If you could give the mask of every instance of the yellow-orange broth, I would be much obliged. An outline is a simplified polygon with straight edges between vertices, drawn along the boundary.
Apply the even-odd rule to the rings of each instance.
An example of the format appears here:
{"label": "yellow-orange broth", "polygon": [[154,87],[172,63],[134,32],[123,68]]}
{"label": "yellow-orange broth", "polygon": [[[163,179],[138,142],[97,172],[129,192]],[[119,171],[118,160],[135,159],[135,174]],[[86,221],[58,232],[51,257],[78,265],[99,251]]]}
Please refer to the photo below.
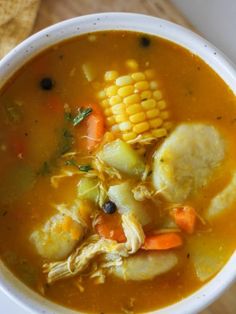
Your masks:
{"label": "yellow-orange broth", "polygon": [[[48,49],[26,64],[0,91],[0,171],[1,175],[0,198],[0,253],[3,261],[17,277],[34,290],[49,299],[70,308],[86,312],[102,313],[145,312],[167,306],[184,298],[202,286],[195,273],[187,245],[189,238],[208,233],[209,239],[214,237],[222,248],[224,263],[228,260],[235,248],[236,226],[236,218],[235,203],[231,211],[210,223],[203,224],[199,220],[193,235],[183,234],[184,246],[173,250],[179,256],[179,263],[173,270],[152,280],[138,282],[124,281],[108,275],[104,284],[95,284],[94,280],[83,276],[82,280],[83,292],[78,287],[78,277],[59,281],[51,285],[46,283],[46,276],[41,269],[45,260],[38,255],[29,238],[33,230],[42,224],[55,213],[54,203],[72,203],[76,195],[76,186],[79,177],[66,178],[56,189],[51,185],[50,177],[60,171],[62,153],[78,150],[82,161],[87,154],[80,136],[84,135],[85,121],[78,127],[75,136],[73,127],[69,126],[64,118],[64,105],[68,104],[73,109],[93,103],[97,103],[96,90],[86,78],[81,68],[82,64],[89,61],[95,66],[97,75],[96,82],[103,81],[103,74],[110,69],[119,71],[120,75],[128,73],[124,62],[128,59],[135,59],[143,71],[148,66],[156,71],[162,86],[174,126],[182,122],[208,122],[217,127],[227,139],[227,160],[216,174],[214,180],[196,196],[187,202],[196,208],[201,217],[213,196],[225,186],[229,180],[231,170],[236,167],[236,144],[234,136],[236,132],[236,99],[231,90],[213,70],[199,58],[177,44],[149,35],[150,44],[144,47],[140,43],[141,34],[121,31],[98,32],[94,41],[84,35],[61,43]],[[152,218],[153,227],[158,226],[160,213],[151,200],[146,200],[145,205]],[[20,117],[10,121],[6,109],[8,103],[16,103],[20,110]],[[40,86],[40,80],[45,76],[53,79],[53,89],[45,91]],[[163,139],[153,144],[151,151],[160,145]],[[76,137],[71,146],[70,135]]]}

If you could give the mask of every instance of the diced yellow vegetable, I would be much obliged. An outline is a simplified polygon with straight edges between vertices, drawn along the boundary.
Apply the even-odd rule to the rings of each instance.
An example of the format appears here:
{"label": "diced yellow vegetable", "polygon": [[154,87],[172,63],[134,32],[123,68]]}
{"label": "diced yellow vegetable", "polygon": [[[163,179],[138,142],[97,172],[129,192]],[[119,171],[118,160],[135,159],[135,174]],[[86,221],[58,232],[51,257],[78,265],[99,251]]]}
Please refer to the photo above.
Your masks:
{"label": "diced yellow vegetable", "polygon": [[93,202],[97,202],[99,197],[99,193],[98,180],[94,178],[90,178],[84,177],[79,181],[78,188],[78,197],[81,199],[85,199]]}
{"label": "diced yellow vegetable", "polygon": [[144,162],[142,159],[130,145],[123,141],[119,139],[114,141],[106,144],[98,154],[99,158],[104,162],[110,166],[115,168],[121,172],[134,176],[141,176],[145,168]]}

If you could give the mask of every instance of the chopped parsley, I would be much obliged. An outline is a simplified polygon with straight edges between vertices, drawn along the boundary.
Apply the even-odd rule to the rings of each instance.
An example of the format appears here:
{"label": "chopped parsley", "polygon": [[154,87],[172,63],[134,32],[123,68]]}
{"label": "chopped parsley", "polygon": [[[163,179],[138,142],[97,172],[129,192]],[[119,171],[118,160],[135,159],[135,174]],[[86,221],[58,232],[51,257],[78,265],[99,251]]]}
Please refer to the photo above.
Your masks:
{"label": "chopped parsley", "polygon": [[68,152],[71,148],[74,140],[74,138],[71,132],[67,129],[63,129],[62,133],[62,137],[60,143],[59,142],[58,154],[59,156],[64,154]]}
{"label": "chopped parsley", "polygon": [[69,166],[73,166],[77,168],[78,170],[83,172],[87,172],[93,169],[92,168],[90,165],[79,165],[76,160],[72,159],[65,161],[65,165]]}
{"label": "chopped parsley", "polygon": [[77,126],[79,124],[92,112],[92,108],[81,108],[78,113],[78,114],[74,116],[70,113],[65,113],[65,118],[66,120],[71,122],[74,125],[72,126]]}

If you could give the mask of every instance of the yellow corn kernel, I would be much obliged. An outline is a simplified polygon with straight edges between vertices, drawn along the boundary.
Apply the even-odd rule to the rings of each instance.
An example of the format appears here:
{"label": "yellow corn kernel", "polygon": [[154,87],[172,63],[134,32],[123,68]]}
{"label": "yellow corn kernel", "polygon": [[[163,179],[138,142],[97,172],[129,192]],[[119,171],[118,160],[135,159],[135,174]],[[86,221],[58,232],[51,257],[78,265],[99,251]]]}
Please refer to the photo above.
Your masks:
{"label": "yellow corn kernel", "polygon": [[132,85],[127,85],[129,86],[120,87],[118,90],[118,95],[122,97],[126,97],[130,95],[134,92],[134,86]]}
{"label": "yellow corn kernel", "polygon": [[112,107],[111,109],[113,114],[115,115],[120,114],[124,114],[125,112],[125,105],[122,103],[118,104],[117,104],[113,106]]}
{"label": "yellow corn kernel", "polygon": [[149,126],[148,122],[142,122],[138,124],[137,124],[133,127],[133,131],[139,134],[144,132],[148,130],[149,130]]}
{"label": "yellow corn kernel", "polygon": [[116,85],[113,85],[107,88],[106,89],[106,95],[109,97],[115,96],[117,94],[118,88]]}
{"label": "yellow corn kernel", "polygon": [[112,111],[111,108],[108,108],[104,110],[105,115],[108,116],[112,115]]}
{"label": "yellow corn kernel", "polygon": [[137,103],[140,101],[140,96],[137,94],[132,94],[132,95],[125,97],[124,100],[123,100],[126,105],[129,105]]}
{"label": "yellow corn kernel", "polygon": [[119,124],[119,127],[121,131],[128,131],[132,129],[132,125],[128,120],[127,122],[123,122]]}
{"label": "yellow corn kernel", "polygon": [[155,70],[149,69],[144,72],[148,80],[149,79],[153,79],[155,76]]}
{"label": "yellow corn kernel", "polygon": [[165,122],[163,125],[163,127],[167,130],[169,130],[173,127],[173,123],[171,122]]}
{"label": "yellow corn kernel", "polygon": [[108,103],[107,99],[105,99],[101,101],[101,105],[104,109],[105,108],[109,107],[109,103]]}
{"label": "yellow corn kernel", "polygon": [[124,133],[122,136],[124,140],[125,141],[129,141],[135,139],[137,137],[137,133],[133,132],[127,132],[129,133]]}
{"label": "yellow corn kernel", "polygon": [[141,91],[149,89],[149,83],[146,81],[138,81],[140,82],[135,83],[135,90]]}
{"label": "yellow corn kernel", "polygon": [[114,116],[110,116],[112,117],[107,117],[106,121],[107,121],[108,126],[113,126],[116,122]]}
{"label": "yellow corn kernel", "polygon": [[152,109],[156,107],[156,101],[153,99],[149,99],[141,102],[141,106],[146,110],[148,110]]}
{"label": "yellow corn kernel", "polygon": [[140,105],[141,104],[136,103],[138,104],[134,104],[130,106],[126,109],[127,114],[130,115],[138,113],[144,110],[142,108]]}
{"label": "yellow corn kernel", "polygon": [[156,98],[154,99],[158,101],[162,99],[163,98],[162,93],[160,90],[157,90],[153,92],[153,97]]}
{"label": "yellow corn kernel", "polygon": [[144,133],[143,132],[142,137],[146,139],[147,138],[148,138],[152,137],[152,133],[149,131]]}
{"label": "yellow corn kernel", "polygon": [[156,90],[158,87],[158,83],[155,81],[151,81],[150,84],[150,89],[152,90]]}
{"label": "yellow corn kernel", "polygon": [[163,122],[163,120],[159,118],[157,118],[155,119],[149,120],[150,127],[152,128],[156,128],[160,126],[161,126],[161,125]]}
{"label": "yellow corn kernel", "polygon": [[137,72],[135,73],[134,73],[130,76],[132,77],[134,81],[139,82],[137,81],[142,81],[146,79],[145,75],[141,72]]}
{"label": "yellow corn kernel", "polygon": [[146,118],[146,116],[144,112],[140,112],[138,113],[137,113],[133,115],[132,114],[129,118],[132,123],[138,123],[144,121]]}
{"label": "yellow corn kernel", "polygon": [[168,119],[169,117],[169,112],[168,111],[164,111],[160,113],[160,117],[164,120]]}
{"label": "yellow corn kernel", "polygon": [[122,98],[120,96],[116,95],[114,96],[112,96],[109,100],[110,105],[112,106],[117,104],[121,102],[122,100]]}
{"label": "yellow corn kernel", "polygon": [[162,128],[154,130],[152,130],[152,132],[153,136],[157,137],[160,138],[158,137],[163,137],[167,135],[167,133],[166,129]]}
{"label": "yellow corn kernel", "polygon": [[124,75],[126,76],[121,76],[116,79],[116,85],[119,86],[124,86],[132,84],[134,82],[131,76],[129,75]]}
{"label": "yellow corn kernel", "polygon": [[115,138],[113,133],[111,132],[106,132],[104,135],[104,139],[103,137],[104,142],[110,142],[114,140]]}
{"label": "yellow corn kernel", "polygon": [[160,110],[162,110],[166,108],[167,106],[166,102],[163,100],[159,101],[158,101],[157,105]]}
{"label": "yellow corn kernel", "polygon": [[106,96],[106,94],[104,90],[102,90],[97,93],[97,97],[100,99],[104,99]]}
{"label": "yellow corn kernel", "polygon": [[152,92],[148,90],[144,91],[141,93],[141,100],[146,100],[151,98],[152,96]]}
{"label": "yellow corn kernel", "polygon": [[115,119],[117,123],[119,123],[123,122],[128,121],[128,118],[126,114],[119,114],[115,116]]}
{"label": "yellow corn kernel", "polygon": [[160,113],[161,112],[157,109],[154,109],[150,110],[146,112],[147,118],[152,119],[152,118],[156,118]]}
{"label": "yellow corn kernel", "polygon": [[119,125],[118,124],[114,124],[111,128],[111,131],[114,132],[119,132]]}
{"label": "yellow corn kernel", "polygon": [[105,71],[104,80],[107,81],[114,81],[118,76],[119,75],[117,71],[107,71],[106,73]]}
{"label": "yellow corn kernel", "polygon": [[136,60],[132,59],[128,59],[125,63],[126,67],[133,71],[137,71],[139,66]]}

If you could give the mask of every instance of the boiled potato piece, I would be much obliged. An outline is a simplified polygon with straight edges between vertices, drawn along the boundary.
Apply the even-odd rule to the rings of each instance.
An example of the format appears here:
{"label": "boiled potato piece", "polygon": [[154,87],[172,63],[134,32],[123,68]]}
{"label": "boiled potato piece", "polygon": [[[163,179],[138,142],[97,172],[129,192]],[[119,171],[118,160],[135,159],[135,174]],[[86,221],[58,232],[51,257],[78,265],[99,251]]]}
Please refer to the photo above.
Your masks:
{"label": "boiled potato piece", "polygon": [[[79,240],[79,237],[76,239],[70,231],[70,230],[63,230],[63,224],[65,220],[65,215],[61,214],[57,214],[51,217],[42,227],[32,233],[30,237],[31,242],[33,243],[39,255],[45,258],[52,260],[59,260],[64,258],[68,256],[68,254],[72,251]],[[82,236],[83,232],[82,233],[82,228],[80,224],[73,220],[71,225],[71,229],[75,230],[77,234]]]}
{"label": "boiled potato piece", "polygon": [[98,180],[95,178],[87,178],[85,177],[80,179],[78,186],[78,196],[81,200],[82,199],[88,200],[93,202],[97,202],[99,197],[99,193]]}
{"label": "boiled potato piece", "polygon": [[236,188],[236,173],[234,173],[230,182],[223,190],[212,199],[206,213],[206,218],[208,219],[212,219],[216,217],[221,214],[225,213],[228,209],[229,211],[231,207],[236,201],[236,192],[235,194]]}
{"label": "boiled potato piece", "polygon": [[[214,235],[208,234],[198,234],[189,239],[188,247],[188,251],[190,255],[190,259],[193,263],[195,270],[197,276],[201,282],[207,281],[209,279],[217,273],[225,263],[228,257],[228,254],[226,246],[227,245],[221,246],[219,239],[215,238]],[[221,243],[224,243],[223,239]]]}
{"label": "boiled potato piece", "polygon": [[144,162],[139,154],[133,150],[131,146],[125,142],[119,139],[116,140],[105,145],[102,149],[98,154],[99,158],[104,162],[110,166],[126,174],[136,176],[141,176],[144,171],[145,167]]}
{"label": "boiled potato piece", "polygon": [[170,252],[146,252],[141,254],[128,257],[123,262],[121,266],[114,267],[112,273],[116,276],[124,280],[130,280],[137,281],[146,280],[150,280],[157,276],[167,272],[176,266],[178,262],[178,258],[174,253]]}
{"label": "boiled potato piece", "polygon": [[182,202],[195,193],[199,191],[203,186],[207,185],[217,167],[222,163],[225,155],[225,144],[223,138],[215,127],[210,125],[197,123],[190,124],[180,124],[175,130],[164,142],[154,155],[153,174],[153,183],[156,189],[161,191],[168,201],[175,202]]}
{"label": "boiled potato piece", "polygon": [[150,222],[150,218],[146,211],[145,210],[145,206],[140,202],[135,200],[132,191],[132,187],[128,181],[125,182],[117,185],[115,185],[110,187],[108,191],[108,195],[110,200],[115,203],[117,207],[120,214],[131,213],[135,215],[138,220],[142,225],[146,225]]}

